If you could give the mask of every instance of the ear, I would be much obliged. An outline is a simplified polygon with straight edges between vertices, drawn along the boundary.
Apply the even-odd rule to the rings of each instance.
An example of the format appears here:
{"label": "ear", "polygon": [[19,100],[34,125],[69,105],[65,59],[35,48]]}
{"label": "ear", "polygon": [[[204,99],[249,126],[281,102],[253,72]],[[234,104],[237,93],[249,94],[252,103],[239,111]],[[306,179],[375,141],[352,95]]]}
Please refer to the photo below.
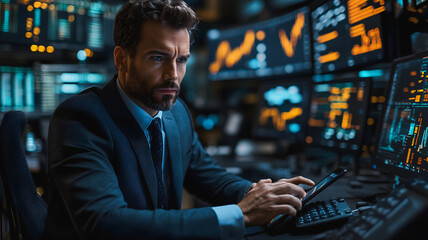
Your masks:
{"label": "ear", "polygon": [[127,56],[126,52],[122,47],[118,46],[116,46],[114,50],[114,59],[115,65],[118,70],[118,71],[125,72],[126,72],[128,68],[127,63]]}

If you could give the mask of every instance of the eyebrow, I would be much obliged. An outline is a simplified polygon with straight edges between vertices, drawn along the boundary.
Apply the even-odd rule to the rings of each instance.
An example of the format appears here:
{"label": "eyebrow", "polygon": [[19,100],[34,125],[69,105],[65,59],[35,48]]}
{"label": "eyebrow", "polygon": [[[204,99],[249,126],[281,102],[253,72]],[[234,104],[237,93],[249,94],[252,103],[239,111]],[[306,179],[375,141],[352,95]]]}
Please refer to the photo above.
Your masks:
{"label": "eyebrow", "polygon": [[[161,51],[157,50],[153,50],[148,52],[147,51],[146,55],[158,55],[170,57],[171,55],[168,53]],[[190,58],[190,54],[186,54],[184,55],[180,55],[180,57],[183,57]]]}

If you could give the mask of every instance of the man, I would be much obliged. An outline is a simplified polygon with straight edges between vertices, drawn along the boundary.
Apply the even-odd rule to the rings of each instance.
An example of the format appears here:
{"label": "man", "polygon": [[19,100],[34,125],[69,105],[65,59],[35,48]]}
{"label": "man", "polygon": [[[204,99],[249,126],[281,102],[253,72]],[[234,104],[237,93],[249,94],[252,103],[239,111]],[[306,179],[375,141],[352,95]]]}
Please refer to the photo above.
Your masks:
{"label": "man", "polygon": [[[67,100],[58,107],[51,120],[48,143],[50,180],[49,184],[49,205],[45,235],[48,239],[242,239],[244,226],[264,224],[280,213],[294,215],[301,206],[300,199],[306,194],[298,184],[314,185],[312,181],[301,177],[274,182],[268,179],[252,183],[227,173],[215,164],[203,149],[197,138],[188,109],[181,100],[176,100],[186,69],[186,62],[190,55],[190,34],[198,21],[194,12],[183,1],[159,0],[138,0],[127,3],[119,12],[115,20],[114,33],[115,44],[114,59],[118,73],[103,89],[93,88]],[[184,210],[180,210],[183,186],[199,197],[219,206]]]}

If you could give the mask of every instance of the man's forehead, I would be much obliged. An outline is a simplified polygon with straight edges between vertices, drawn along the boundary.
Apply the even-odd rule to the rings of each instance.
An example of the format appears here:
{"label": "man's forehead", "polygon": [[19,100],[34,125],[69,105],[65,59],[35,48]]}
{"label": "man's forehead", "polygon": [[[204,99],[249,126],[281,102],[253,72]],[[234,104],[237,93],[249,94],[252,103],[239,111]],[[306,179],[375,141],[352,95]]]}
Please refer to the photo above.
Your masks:
{"label": "man's forehead", "polygon": [[178,51],[177,54],[182,55],[188,55],[190,51],[190,39],[189,34],[186,28],[182,28],[178,29],[159,22],[153,21],[148,21],[142,25],[140,38],[137,47],[138,51],[142,51],[146,53],[152,51],[163,51],[167,52],[174,51]]}
{"label": "man's forehead", "polygon": [[171,26],[167,24],[156,21],[147,21],[142,25],[141,30],[142,35],[141,38],[143,40],[145,36],[157,38],[159,37],[162,38],[157,40],[168,39],[173,39],[183,41],[190,41],[189,31],[185,28],[176,28]]}

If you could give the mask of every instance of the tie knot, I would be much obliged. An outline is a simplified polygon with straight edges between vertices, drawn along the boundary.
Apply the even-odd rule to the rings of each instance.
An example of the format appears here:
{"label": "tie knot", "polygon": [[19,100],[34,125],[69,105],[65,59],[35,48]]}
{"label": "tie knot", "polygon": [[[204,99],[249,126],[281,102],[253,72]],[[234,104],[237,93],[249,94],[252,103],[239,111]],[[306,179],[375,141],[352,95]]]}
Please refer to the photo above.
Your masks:
{"label": "tie knot", "polygon": [[160,119],[158,118],[154,118],[148,128],[150,135],[152,144],[154,141],[155,143],[156,144],[161,144],[162,142],[161,124]]}
{"label": "tie knot", "polygon": [[148,130],[149,128],[149,131],[156,133],[154,132],[160,131],[161,127],[160,119],[158,118],[154,118],[149,126]]}

